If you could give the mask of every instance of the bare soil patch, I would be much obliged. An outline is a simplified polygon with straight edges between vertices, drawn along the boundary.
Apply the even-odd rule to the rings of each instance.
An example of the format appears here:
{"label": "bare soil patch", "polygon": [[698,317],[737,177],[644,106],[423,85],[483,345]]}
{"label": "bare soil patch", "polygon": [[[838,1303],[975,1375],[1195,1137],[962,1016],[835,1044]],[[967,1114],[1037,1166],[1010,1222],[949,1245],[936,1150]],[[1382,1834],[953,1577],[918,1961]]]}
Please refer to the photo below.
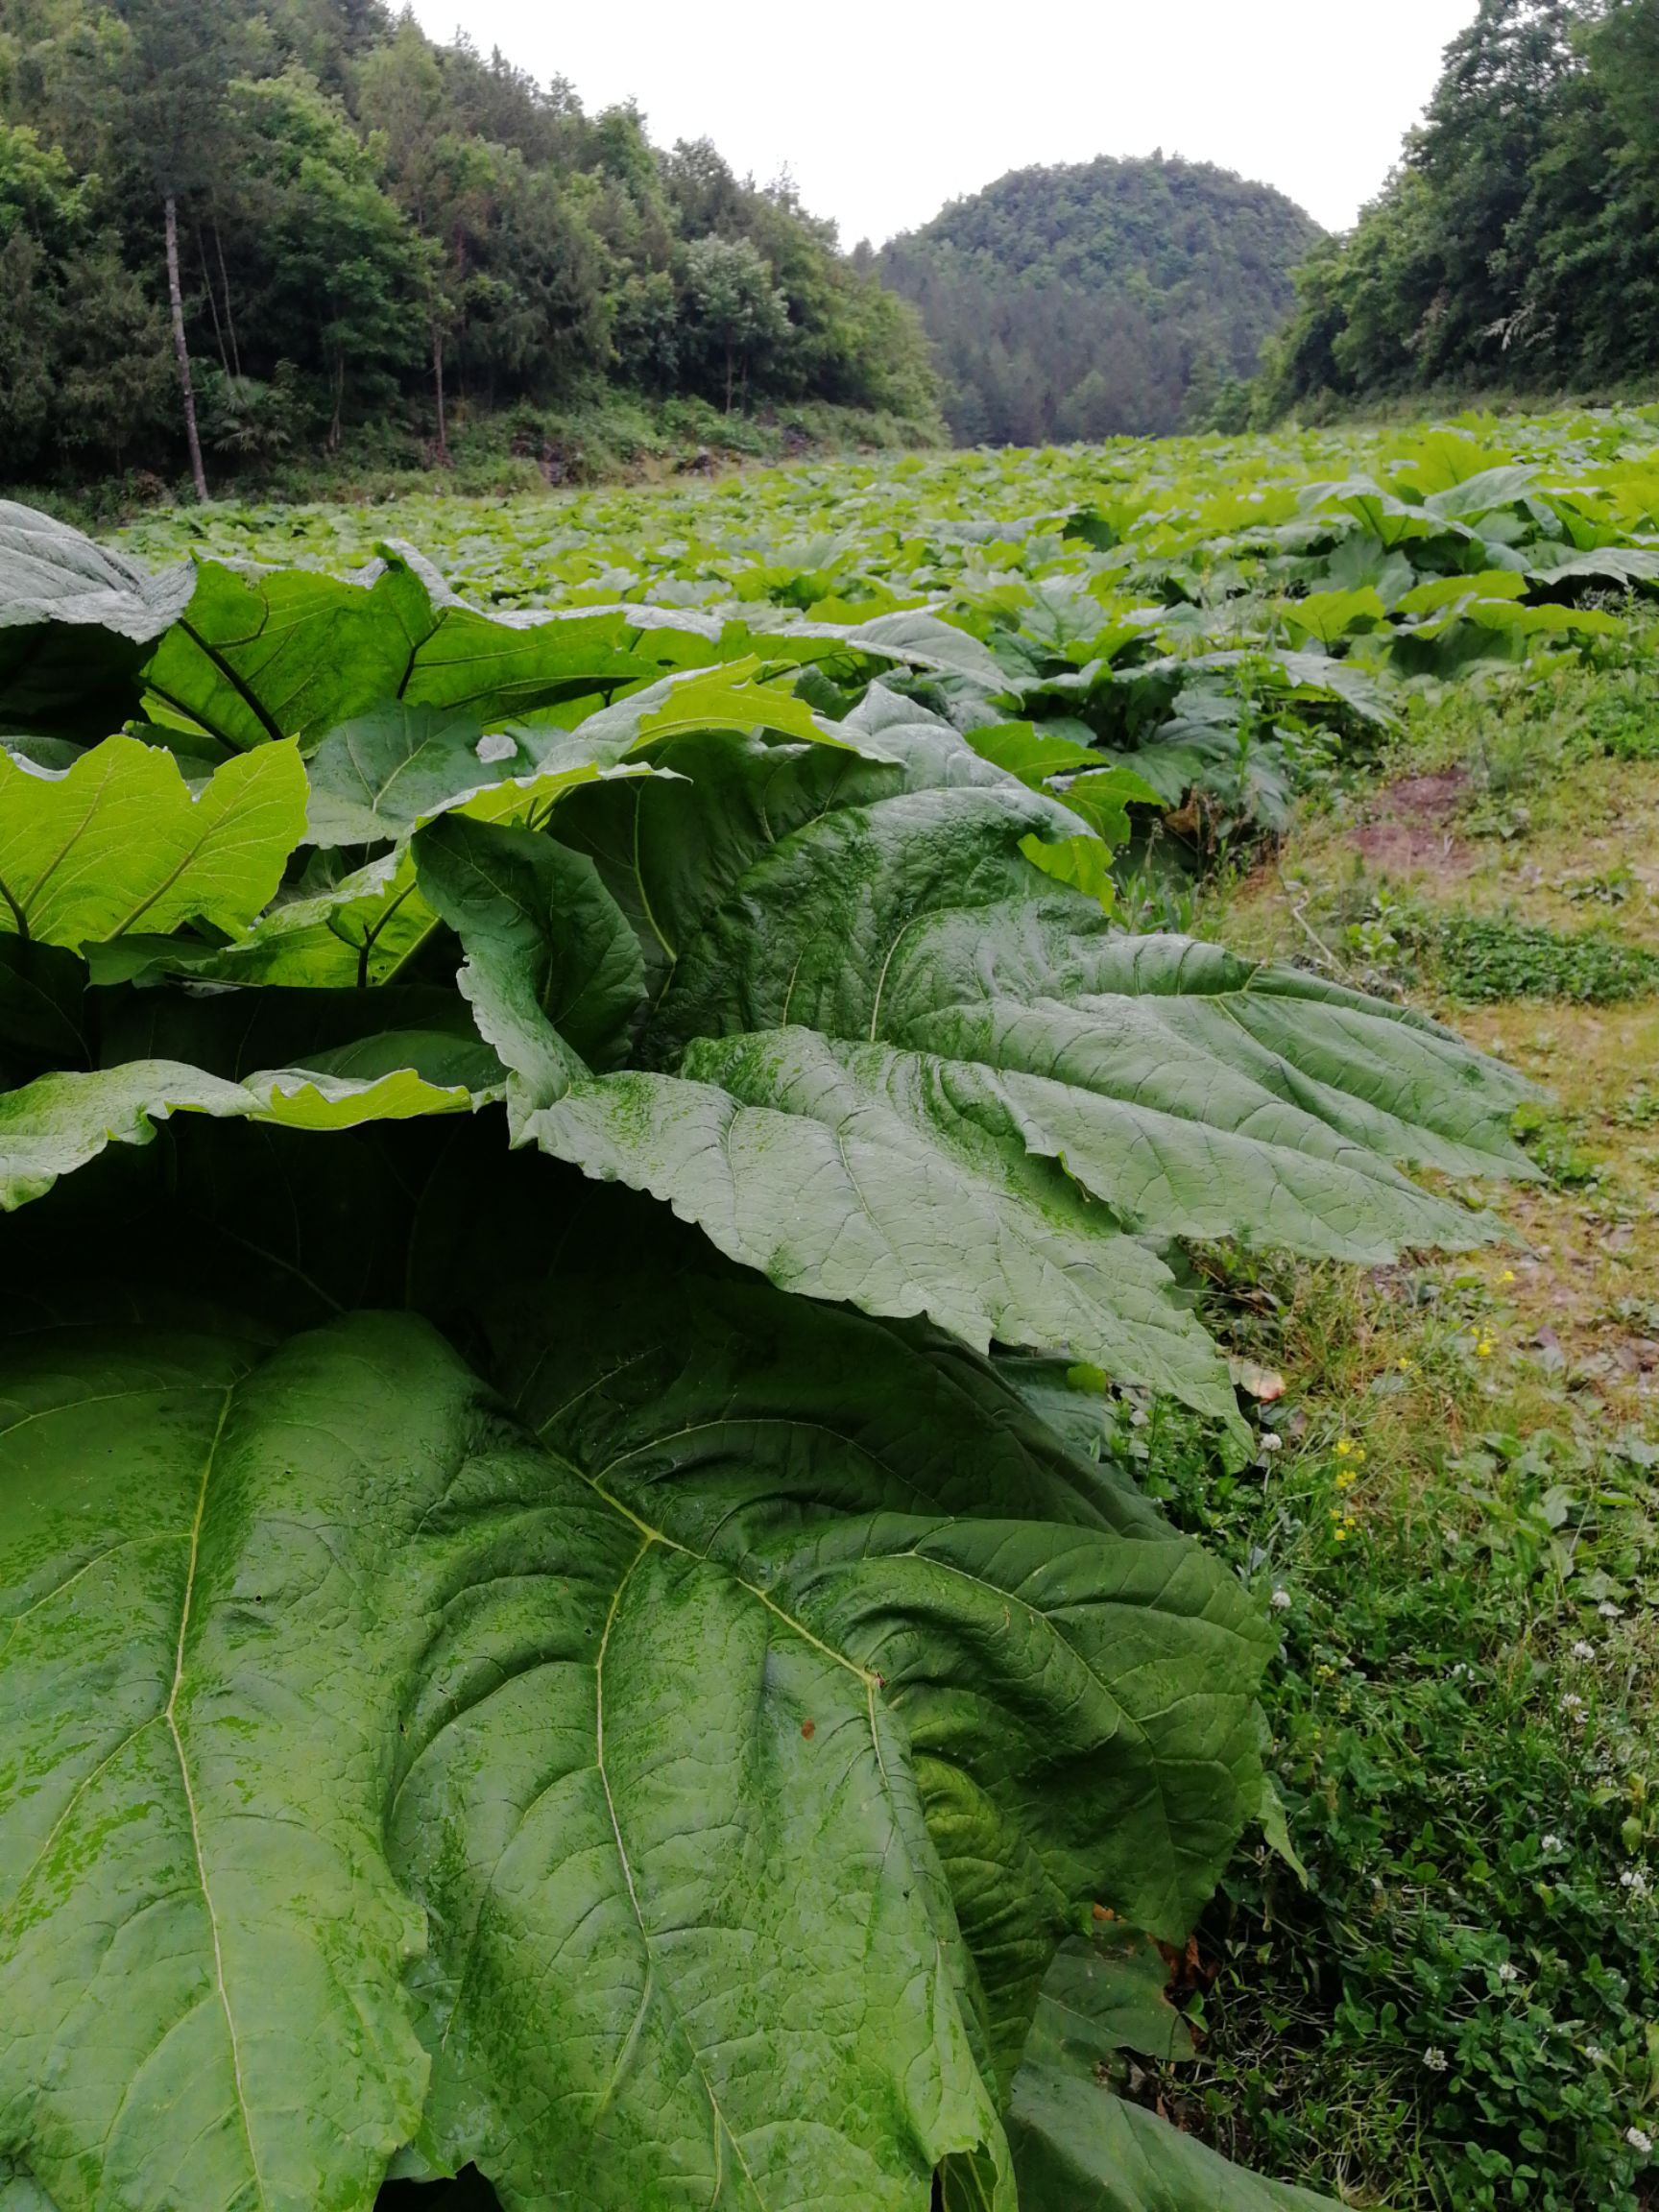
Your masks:
{"label": "bare soil patch", "polygon": [[1468,796],[1468,777],[1461,769],[1406,776],[1381,789],[1353,835],[1353,844],[1373,868],[1394,875],[1433,871],[1465,875],[1475,866],[1474,855],[1451,826]]}

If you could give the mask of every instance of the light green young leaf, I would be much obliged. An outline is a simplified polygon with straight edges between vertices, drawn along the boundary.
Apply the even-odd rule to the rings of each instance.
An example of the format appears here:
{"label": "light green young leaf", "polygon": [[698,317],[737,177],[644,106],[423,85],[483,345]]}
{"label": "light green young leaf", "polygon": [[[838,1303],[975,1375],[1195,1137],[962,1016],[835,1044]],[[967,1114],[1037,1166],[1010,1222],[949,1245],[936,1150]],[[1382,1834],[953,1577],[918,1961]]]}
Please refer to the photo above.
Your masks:
{"label": "light green young leaf", "polygon": [[973,729],[966,733],[967,742],[978,756],[1012,774],[1028,786],[1037,789],[1052,776],[1093,770],[1100,764],[1098,752],[1068,738],[1051,734],[1040,725],[1024,722],[1010,722]]}
{"label": "light green young leaf", "polygon": [[1133,830],[1127,807],[1135,804],[1163,809],[1166,802],[1146,778],[1128,766],[1117,765],[1074,778],[1060,794],[1065,805],[1091,825],[1096,835],[1109,847],[1117,848],[1128,843]]}
{"label": "light green young leaf", "polygon": [[197,917],[227,932],[240,931],[273,898],[288,856],[304,836],[305,775],[295,745],[268,745],[255,757],[227,761],[200,792],[192,792],[171,754],[118,735],[88,751],[62,776],[47,776],[0,753],[0,930],[71,949],[138,931],[162,934]]}
{"label": "light green young leaf", "polygon": [[1048,842],[1031,833],[1021,840],[1020,851],[1039,871],[1061,883],[1067,884],[1099,904],[1104,913],[1113,913],[1118,890],[1111,874],[1111,847],[1098,836],[1092,834]]}
{"label": "light green young leaf", "polygon": [[1361,625],[1369,626],[1385,621],[1387,611],[1382,597],[1374,588],[1366,587],[1358,589],[1326,591],[1311,594],[1300,600],[1286,602],[1282,611],[1287,625],[1328,647]]}
{"label": "light green young leaf", "polygon": [[1468,599],[1518,599],[1526,595],[1528,581],[1524,574],[1505,570],[1487,570],[1473,574],[1459,574],[1431,579],[1415,587],[1399,600],[1395,612],[1407,616],[1435,613]]}
{"label": "light green young leaf", "polygon": [[776,685],[757,680],[763,665],[757,655],[724,663],[673,683],[661,704],[639,717],[641,740],[677,735],[699,730],[764,730],[811,743],[845,744],[833,725],[821,722],[806,702]]}

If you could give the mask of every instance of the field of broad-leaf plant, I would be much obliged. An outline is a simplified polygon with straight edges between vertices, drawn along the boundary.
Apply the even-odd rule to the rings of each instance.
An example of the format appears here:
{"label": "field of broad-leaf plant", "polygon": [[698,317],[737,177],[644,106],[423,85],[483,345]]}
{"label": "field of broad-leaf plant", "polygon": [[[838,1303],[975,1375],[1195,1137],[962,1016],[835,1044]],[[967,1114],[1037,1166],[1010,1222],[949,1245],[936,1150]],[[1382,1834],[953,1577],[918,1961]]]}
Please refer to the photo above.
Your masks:
{"label": "field of broad-leaf plant", "polygon": [[1659,882],[1631,825],[1659,817],[1650,596],[1659,595],[1659,413],[882,462],[566,498],[165,516],[102,547],[44,515],[0,506],[0,2193],[4,2212],[462,2205],[766,2212],[1283,2212],[1320,2205],[1641,2207],[1658,2106],[1651,1890],[1655,1565],[1647,1153]]}

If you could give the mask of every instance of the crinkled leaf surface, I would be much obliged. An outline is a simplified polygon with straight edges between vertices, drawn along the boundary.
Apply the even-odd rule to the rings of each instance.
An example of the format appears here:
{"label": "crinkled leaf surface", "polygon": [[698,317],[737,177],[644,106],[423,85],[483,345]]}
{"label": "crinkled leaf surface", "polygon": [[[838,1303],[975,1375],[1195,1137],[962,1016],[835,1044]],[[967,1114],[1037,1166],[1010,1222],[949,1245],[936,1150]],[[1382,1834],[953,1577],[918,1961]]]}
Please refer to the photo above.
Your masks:
{"label": "crinkled leaf surface", "polygon": [[[963,1884],[970,1940],[1022,1919],[1037,1954],[1076,1898],[1115,1881],[1136,1895],[1212,1881],[1230,1838],[1212,1827],[1217,1782],[1248,1797],[1256,1761],[1249,1697],[1265,1639],[1236,1584],[1009,1413],[982,1469],[962,1447],[997,1403],[988,1380],[922,1359],[862,1324],[709,1285],[700,1340],[664,1337],[674,1288],[612,1279],[508,1315],[503,1378],[538,1445],[415,1318],[354,1316],[260,1356],[245,1337],[86,1331],[19,1339],[0,1384],[12,1417],[0,1443],[0,1610],[12,1762],[0,1771],[0,2108],[11,2153],[60,2206],[365,2204],[396,2142],[414,2134],[439,2168],[476,2159],[511,2204],[633,2208],[668,2191],[713,2205],[926,2208],[935,2166],[976,2162],[982,2201],[1011,2204],[949,1881]],[[1063,1524],[974,1520],[1020,1474]],[[996,2021],[1022,1983],[984,1940],[974,1952]],[[756,1359],[769,1331],[802,1370]],[[113,2015],[92,1993],[115,1973],[123,1995]]]}
{"label": "crinkled leaf surface", "polygon": [[886,711],[869,737],[892,757],[835,768],[758,745],[685,755],[685,781],[576,794],[556,827],[589,854],[640,939],[654,1005],[629,1072],[565,1083],[555,1042],[502,1015],[510,964],[472,915],[456,917],[477,980],[467,986],[487,1038],[519,1075],[518,1128],[588,1173],[650,1190],[704,1228],[720,1249],[790,1287],[896,1315],[926,1312],[971,1342],[1052,1346],[1226,1417],[1232,1394],[1218,1359],[1141,1234],[1243,1238],[1333,1256],[1380,1260],[1406,1244],[1467,1242],[1487,1232],[1473,1215],[1411,1183],[1391,1162],[1415,1160],[1465,1174],[1518,1165],[1504,1122],[1520,1089],[1444,1032],[1355,996],[1232,960],[1213,948],[1112,933],[1097,909],[1046,886],[1021,843],[1064,834],[1075,818],[986,763],[937,724],[900,725]]}
{"label": "crinkled leaf surface", "polygon": [[74,948],[139,929],[162,934],[198,916],[228,933],[239,930],[259,913],[276,891],[287,858],[304,834],[306,775],[293,744],[266,746],[251,758],[225,762],[200,791],[192,791],[170,753],[117,735],[87,751],[61,776],[43,775],[0,753],[0,927],[46,944]]}
{"label": "crinkled leaf surface", "polygon": [[0,629],[25,630],[40,623],[108,630],[137,644],[149,641],[169,626],[189,597],[193,578],[188,566],[178,566],[153,576],[50,516],[12,502],[0,500]]}
{"label": "crinkled leaf surface", "polygon": [[[1247,1807],[1258,1758],[1242,1687],[1255,1682],[1269,1642],[1253,1603],[1117,1479],[1061,1447],[974,1362],[935,1349],[922,1361],[910,1342],[749,1284],[631,1286],[624,1314],[596,1288],[508,1323],[502,1373],[517,1406],[546,1440],[591,1467],[633,1511],[682,1540],[748,1561],[743,1574],[805,1610],[816,1633],[881,1677],[886,1701],[907,1729],[930,1828],[986,1994],[998,2060],[1011,2072],[1052,1948],[1085,1904],[1097,1899],[1165,1934],[1188,1927]],[[1048,1718],[1032,1731],[1026,1700],[1036,1694]]]}

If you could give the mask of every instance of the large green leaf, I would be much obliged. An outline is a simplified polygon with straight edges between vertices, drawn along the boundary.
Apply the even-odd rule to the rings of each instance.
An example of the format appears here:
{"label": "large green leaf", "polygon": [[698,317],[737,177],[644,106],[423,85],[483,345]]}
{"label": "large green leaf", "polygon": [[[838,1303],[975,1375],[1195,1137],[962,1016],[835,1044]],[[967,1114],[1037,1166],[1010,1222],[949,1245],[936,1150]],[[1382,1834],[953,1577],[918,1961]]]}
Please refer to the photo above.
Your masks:
{"label": "large green leaf", "polygon": [[0,501],[0,630],[27,631],[40,624],[60,624],[82,630],[105,630],[137,644],[147,642],[164,631],[190,596],[191,577],[188,566],[178,566],[154,577],[49,515],[8,501]]}
{"label": "large green leaf", "polygon": [[400,841],[421,822],[452,810],[490,820],[517,819],[543,812],[561,793],[616,768],[633,746],[626,737],[613,735],[596,716],[573,732],[518,729],[485,733],[476,714],[390,703],[333,730],[306,762],[310,787],[306,841],[323,849]]}
{"label": "large green leaf", "polygon": [[240,931],[272,899],[290,854],[303,836],[307,781],[295,746],[269,746],[251,758],[225,762],[201,790],[192,792],[172,754],[118,735],[88,751],[60,776],[46,776],[0,753],[0,928],[47,944],[75,948],[140,929],[162,934],[197,917],[227,932]]}
{"label": "large green leaf", "polygon": [[424,585],[400,565],[386,568],[369,583],[347,583],[306,571],[244,573],[212,562],[202,562],[187,610],[149,653],[143,671],[147,708],[155,720],[206,733],[229,753],[286,737],[317,739],[329,729],[385,700],[402,697],[414,653],[437,623]]}
{"label": "large green leaf", "polygon": [[[756,1288],[610,1276],[506,1310],[502,1381],[549,1451],[508,1424],[424,1323],[354,1315],[260,1359],[245,1336],[77,1331],[20,1339],[0,1379],[0,1594],[9,1741],[24,1755],[0,1775],[0,2100],[14,2155],[60,2206],[366,2204],[395,2143],[412,2134],[438,2170],[475,2158],[512,2205],[635,2206],[676,2191],[711,2204],[926,2208],[934,2167],[977,2160],[983,2201],[1009,2202],[947,1876],[957,1888],[1000,2039],[1017,2043],[1032,1984],[1067,1915],[1102,1887],[1179,1912],[1213,1881],[1256,1778],[1250,1692],[1267,1639],[1234,1582],[1043,1438],[982,1372]],[[1058,1524],[972,1518],[1017,1489],[1068,1517]],[[123,1976],[118,2020],[93,1994],[110,1971]],[[669,1315],[704,1317],[675,1347]]]}
{"label": "large green leaf", "polygon": [[[605,1289],[560,1286],[555,1304],[508,1318],[502,1382],[540,1433],[676,1540],[709,1547],[805,1617],[816,1633],[878,1673],[913,1746],[926,1814],[987,1997],[998,2056],[1011,2073],[1054,1944],[1094,1900],[1166,1936],[1183,1934],[1209,1894],[1232,1836],[1248,1816],[1257,1760],[1249,1695],[1272,1641],[1253,1604],[1193,1547],[1173,1535],[1119,1479],[1058,1445],[976,1362],[753,1286],[684,1279],[628,1286],[625,1310]],[[1033,1731],[1027,1702],[1037,1695],[1048,1718]]]}
{"label": "large green leaf", "polygon": [[1169,1272],[1154,1255],[1090,1206],[1057,1163],[1027,1155],[1020,1130],[1003,1115],[987,1129],[957,1109],[939,1070],[923,1057],[837,1043],[811,1029],[787,1029],[697,1045],[675,1075],[637,1071],[578,1080],[521,1122],[526,1137],[592,1176],[649,1190],[704,1230],[718,1249],[788,1288],[897,1317],[926,1314],[971,1344],[1063,1345],[1118,1378],[1170,1391],[1219,1420],[1234,1418],[1226,1366],[1194,1318],[1177,1304]]}
{"label": "large green leaf", "polygon": [[975,757],[952,732],[882,714],[862,734],[893,757],[836,770],[753,744],[670,753],[686,781],[576,794],[557,830],[582,841],[637,932],[656,1003],[636,1055],[647,1066],[592,1081],[570,1070],[543,1024],[508,1013],[514,959],[475,909],[452,915],[469,955],[468,990],[487,1039],[517,1072],[516,1126],[587,1173],[648,1190],[702,1227],[721,1250],[790,1287],[893,1315],[926,1313],[972,1343],[1053,1347],[1229,1418],[1233,1400],[1223,1365],[1142,1236],[1238,1237],[1332,1256],[1379,1261],[1405,1245],[1477,1241],[1490,1226],[1410,1181],[1392,1162],[1417,1160],[1464,1175],[1520,1165],[1505,1123],[1521,1089],[1445,1033],[1379,1004],[1176,940],[1132,940],[1109,930],[1097,908],[1047,887],[1022,848],[1073,826],[1066,810]]}
{"label": "large green leaf", "polygon": [[143,668],[148,708],[155,719],[207,733],[228,750],[241,750],[291,734],[311,745],[339,725],[392,701],[489,721],[652,680],[667,669],[711,659],[709,637],[692,618],[666,620],[648,610],[610,609],[565,614],[490,618],[433,589],[406,559],[395,556],[354,583],[305,572],[242,572],[204,561],[187,610],[152,650]]}

